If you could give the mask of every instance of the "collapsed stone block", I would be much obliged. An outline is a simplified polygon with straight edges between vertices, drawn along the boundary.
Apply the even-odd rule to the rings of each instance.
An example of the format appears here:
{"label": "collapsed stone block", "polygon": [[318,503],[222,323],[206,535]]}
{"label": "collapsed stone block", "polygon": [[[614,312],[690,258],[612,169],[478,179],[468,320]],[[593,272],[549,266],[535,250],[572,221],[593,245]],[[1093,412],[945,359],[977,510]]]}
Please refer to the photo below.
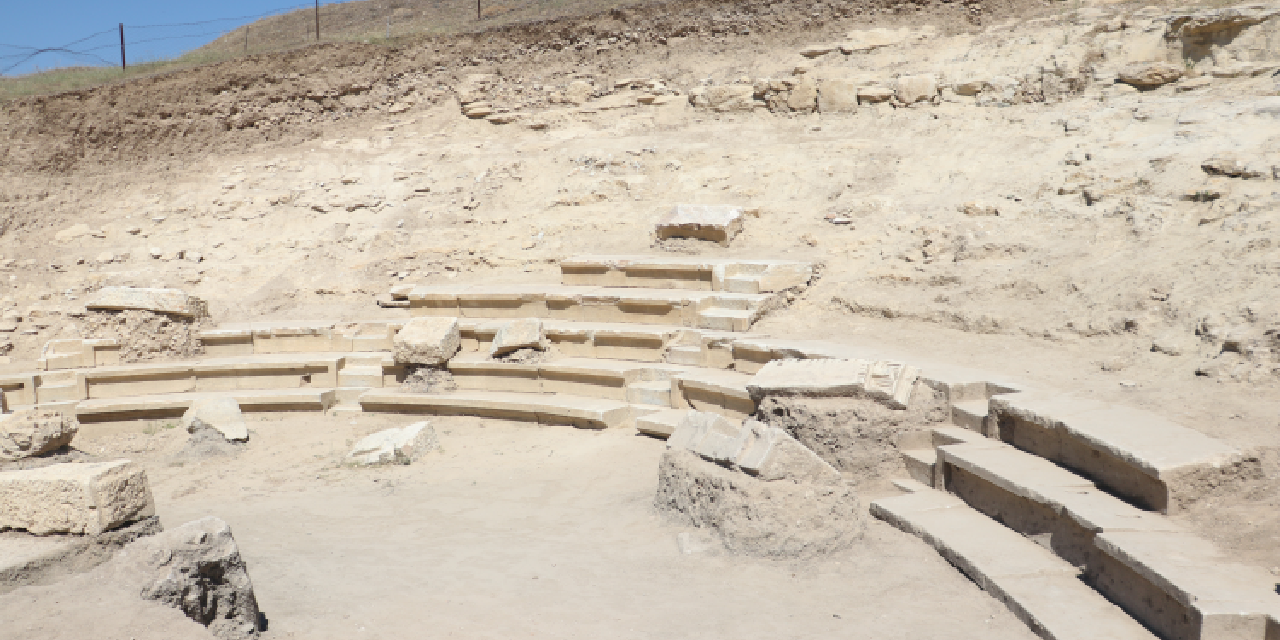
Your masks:
{"label": "collapsed stone block", "polygon": [[190,296],[180,289],[141,288],[129,287],[104,287],[94,294],[85,304],[87,310],[139,310],[183,316],[203,317],[207,315],[207,307],[203,300]]}
{"label": "collapsed stone block", "polygon": [[673,207],[655,226],[656,234],[659,240],[677,237],[691,238],[715,242],[725,246],[743,229],[744,219],[742,207],[727,205],[697,205],[681,204]]}
{"label": "collapsed stone block", "polygon": [[393,341],[394,360],[398,364],[417,364],[435,366],[444,364],[457,353],[461,345],[461,336],[456,317],[417,317],[409,321],[396,335]]}
{"label": "collapsed stone block", "polygon": [[710,462],[739,470],[767,481],[784,480],[806,483],[839,483],[839,473],[830,465],[782,430],[751,420],[738,424],[714,413],[690,411],[681,421],[667,442],[669,449],[687,450]]}
{"label": "collapsed stone block", "polygon": [[154,504],[144,470],[125,460],[101,463],[66,463],[28,470],[0,472],[0,530],[13,529],[24,530],[37,535],[62,533],[96,535],[134,521],[154,515]]}
{"label": "collapsed stone block", "polygon": [[221,434],[229,442],[246,442],[249,436],[246,424],[238,402],[232,398],[223,397],[221,398],[199,398],[194,401],[182,417],[180,424],[188,433],[194,433],[203,428],[210,428]]}
{"label": "collapsed stone block", "polygon": [[347,457],[347,462],[355,465],[410,464],[438,446],[438,437],[428,421],[421,421],[402,428],[392,428],[369,435],[359,441]]}
{"label": "collapsed stone block", "polygon": [[851,545],[862,535],[865,525],[859,500],[851,487],[841,482],[820,484],[782,480],[771,481],[706,461],[692,452],[680,449],[668,449],[661,457],[655,507],[677,522],[715,531],[729,551],[768,557],[811,557],[836,551]]}
{"label": "collapsed stone block", "polygon": [[521,349],[529,348],[541,350],[545,350],[549,345],[548,341],[544,334],[542,322],[536,318],[525,318],[504,323],[496,333],[490,351],[491,357],[499,357]]}
{"label": "collapsed stone block", "polygon": [[690,104],[696,107],[708,108],[716,112],[751,111],[757,103],[754,99],[755,92],[752,85],[739,85],[721,85],[695,89],[690,91],[689,96]]}
{"label": "collapsed stone block", "polygon": [[867,396],[883,400],[892,408],[906,408],[920,373],[916,368],[899,363],[836,359],[785,359],[768,362],[747,384],[748,391],[757,402],[765,396],[848,397]]}
{"label": "collapsed stone block", "polygon": [[9,461],[42,455],[60,448],[69,445],[78,431],[79,424],[74,415],[65,414],[57,410],[36,407],[20,409],[10,414],[0,416],[0,461]]}

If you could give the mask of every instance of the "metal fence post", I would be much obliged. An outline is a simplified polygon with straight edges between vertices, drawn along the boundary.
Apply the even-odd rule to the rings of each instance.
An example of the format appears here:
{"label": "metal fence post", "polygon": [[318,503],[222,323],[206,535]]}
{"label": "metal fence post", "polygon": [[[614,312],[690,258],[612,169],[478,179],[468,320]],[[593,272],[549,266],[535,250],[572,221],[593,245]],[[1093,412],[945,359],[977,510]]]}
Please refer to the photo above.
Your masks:
{"label": "metal fence post", "polygon": [[123,23],[119,23],[120,48],[121,54],[121,66],[122,70],[127,69],[125,42]]}
{"label": "metal fence post", "polygon": [[315,27],[316,41],[319,42],[320,38],[320,26],[318,6],[318,0],[315,0],[314,19],[315,17]]}

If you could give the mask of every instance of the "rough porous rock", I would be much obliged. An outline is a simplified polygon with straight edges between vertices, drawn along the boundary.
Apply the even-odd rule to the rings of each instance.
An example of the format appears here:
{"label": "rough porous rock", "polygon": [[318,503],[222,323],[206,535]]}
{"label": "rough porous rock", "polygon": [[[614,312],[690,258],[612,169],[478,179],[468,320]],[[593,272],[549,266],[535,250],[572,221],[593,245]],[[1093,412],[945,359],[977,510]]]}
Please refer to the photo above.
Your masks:
{"label": "rough porous rock", "polygon": [[457,353],[461,345],[461,338],[457,319],[452,317],[418,317],[411,320],[397,332],[393,342],[393,347],[395,362],[399,364],[413,364],[437,366],[444,364]]}
{"label": "rough porous rock", "polygon": [[401,428],[391,428],[370,435],[360,440],[346,458],[347,463],[363,466],[387,464],[410,464],[438,446],[438,439],[435,431],[427,421],[420,421]]}
{"label": "rough porous rock", "polygon": [[119,342],[119,358],[122,363],[129,363],[168,358],[191,358],[204,354],[203,344],[200,339],[201,318],[197,316],[172,315],[144,310],[126,310],[122,311],[103,310],[87,312],[80,322],[81,334],[87,339],[113,339]]}
{"label": "rough porous rock", "polygon": [[234,398],[199,398],[195,400],[181,418],[180,426],[193,435],[202,428],[210,428],[221,434],[229,442],[246,442],[249,438],[248,429],[238,403]]}
{"label": "rough porous rock", "polygon": [[69,415],[57,410],[42,408],[24,408],[0,417],[0,461],[11,461],[17,459],[42,455],[69,445],[78,431],[79,424],[74,415]]}
{"label": "rough porous rock", "polygon": [[910,405],[905,409],[891,408],[881,401],[869,397],[821,398],[786,396],[768,396],[759,401],[756,417],[763,422],[783,430],[838,470],[852,474],[858,482],[873,481],[899,470],[902,464],[897,444],[900,434],[946,421],[949,415],[943,394],[918,381]]}
{"label": "rough porous rock", "polygon": [[1171,64],[1160,62],[1134,63],[1125,67],[1117,74],[1117,81],[1139,88],[1146,89],[1153,88],[1176,81],[1183,76],[1183,69]]}
{"label": "rough porous rock", "polygon": [[247,568],[227,523],[218,518],[210,516],[137,541],[125,547],[113,561],[97,569],[94,573],[113,588],[129,589],[144,599],[157,601],[180,610],[189,618],[207,627],[215,635],[224,640],[242,640],[258,636],[259,610]]}
{"label": "rough porous rock", "polygon": [[748,111],[752,110],[756,104],[754,97],[755,92],[752,85],[740,84],[736,85],[721,85],[695,88],[689,92],[689,103],[696,107],[707,108],[717,112]]}
{"label": "rough porous rock", "polygon": [[530,349],[545,350],[549,345],[544,333],[541,320],[534,318],[527,318],[506,322],[496,333],[491,346],[490,357],[500,357],[522,349]]}
{"label": "rough porous rock", "polygon": [[680,523],[713,530],[718,534],[727,549],[735,553],[780,558],[800,558],[818,556],[848,547],[861,537],[865,527],[860,503],[853,489],[840,482],[825,484],[798,483],[790,480],[768,481],[712,463],[687,450],[669,448],[661,457],[655,506],[670,518]]}
{"label": "rough porous rock", "polygon": [[38,535],[59,534],[75,534],[96,535],[154,515],[154,504],[145,472],[126,460],[98,463],[67,463],[26,470],[0,472],[0,530],[15,529]]}

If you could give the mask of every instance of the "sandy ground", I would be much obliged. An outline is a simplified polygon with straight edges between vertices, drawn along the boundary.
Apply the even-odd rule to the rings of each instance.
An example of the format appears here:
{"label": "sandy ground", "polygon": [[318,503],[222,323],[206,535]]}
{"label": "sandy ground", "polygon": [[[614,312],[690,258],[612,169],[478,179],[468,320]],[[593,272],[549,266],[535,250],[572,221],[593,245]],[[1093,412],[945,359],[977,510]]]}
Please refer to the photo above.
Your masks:
{"label": "sandy ground", "polygon": [[[164,424],[85,425],[79,447],[102,455],[127,454],[147,468],[161,520],[171,526],[213,513],[229,522],[250,569],[259,603],[270,623],[265,638],[705,638],[1033,638],[1026,626],[917,539],[873,520],[861,545],[819,561],[790,562],[753,559],[707,550],[683,555],[676,540],[681,528],[664,523],[652,506],[662,441],[618,431],[592,431],[470,418],[433,418],[443,448],[414,465],[361,469],[340,466],[341,455],[362,433],[410,422],[408,417],[368,416],[352,419],[295,414],[251,419],[251,441],[238,456],[177,465],[173,458],[187,435]],[[21,613],[19,623],[0,628],[0,638],[70,638],[92,620],[68,608],[58,620]],[[0,611],[14,611],[27,589],[0,599]],[[159,615],[147,608],[136,608],[140,616]]]}

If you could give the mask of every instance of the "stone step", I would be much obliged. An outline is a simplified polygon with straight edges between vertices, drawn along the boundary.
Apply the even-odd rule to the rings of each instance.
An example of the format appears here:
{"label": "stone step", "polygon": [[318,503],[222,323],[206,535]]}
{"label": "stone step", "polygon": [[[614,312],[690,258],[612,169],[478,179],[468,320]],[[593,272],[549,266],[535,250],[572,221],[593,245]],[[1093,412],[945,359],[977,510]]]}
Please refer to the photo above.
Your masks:
{"label": "stone step", "polygon": [[561,394],[551,394],[481,391],[462,391],[433,394],[404,393],[375,389],[363,395],[360,401],[364,411],[443,415],[466,415],[537,422],[541,424],[567,425],[594,429],[628,427],[634,426],[636,417],[653,412],[655,408],[618,401]]}
{"label": "stone step", "polygon": [[987,442],[945,445],[938,447],[940,471],[935,472],[947,489],[975,509],[1038,542],[1084,572],[1084,580],[1164,638],[1183,640],[1212,640],[1225,627],[1239,630],[1233,638],[1266,640],[1269,614],[1280,610],[1280,597],[1275,594],[1276,579],[1262,568],[1239,565],[1165,516],[1138,508],[1098,488],[1094,483],[1054,463],[989,438]]}
{"label": "stone step", "polygon": [[193,393],[178,393],[80,401],[76,406],[77,417],[82,422],[96,422],[141,419],[156,419],[180,417],[196,398],[227,397],[235,399],[243,412],[268,411],[325,411],[333,404],[335,395],[333,389],[306,388],[302,389],[253,390]]}
{"label": "stone step", "polygon": [[342,322],[325,321],[225,323],[199,332],[207,356],[216,357],[256,355],[279,353],[389,351],[392,347],[391,340],[393,335],[404,324],[405,320],[381,320]]}
{"label": "stone step", "polygon": [[811,263],[789,260],[727,259],[656,255],[638,256],[577,256],[560,261],[561,280],[564,285],[658,288],[745,293],[775,292],[807,284],[815,274]]}
{"label": "stone step", "polygon": [[626,388],[627,401],[633,404],[652,405],[657,407],[668,408],[672,407],[672,385],[671,380],[665,381],[642,381],[628,384]]}
{"label": "stone step", "polygon": [[984,399],[955,402],[951,403],[951,420],[953,424],[988,436],[987,419],[990,401]]}
{"label": "stone step", "polygon": [[728,331],[743,332],[748,331],[760,314],[757,310],[714,309],[698,313],[698,328],[719,331]]}
{"label": "stone step", "polygon": [[384,373],[382,365],[376,366],[347,366],[338,372],[338,384],[343,387],[370,387],[379,388],[384,385]]}
{"label": "stone step", "polygon": [[670,437],[680,423],[692,410],[684,409],[665,409],[636,418],[636,429],[642,433],[663,439]]}
{"label": "stone step", "polygon": [[1155,636],[1117,606],[1079,580],[1077,569],[1040,546],[982,514],[954,496],[917,484],[912,494],[876,500],[871,505],[871,514],[901,530],[921,538],[978,585],[1004,604],[1039,636],[1048,640],[1155,640]]}
{"label": "stone step", "polygon": [[[686,327],[699,326],[700,313],[721,309],[760,312],[775,295],[668,289],[550,285],[419,285],[408,293],[412,315],[497,318],[544,318],[576,321],[674,325]],[[749,324],[737,330],[749,329]]]}
{"label": "stone step", "polygon": [[1146,411],[1042,391],[994,396],[991,401],[992,423],[999,439],[1068,468],[1095,481],[1110,492],[1145,508],[1168,513],[1176,513],[1182,493],[1194,498],[1199,491],[1201,477],[1227,471],[1242,460],[1240,452],[1225,443]]}
{"label": "stone step", "polygon": [[[447,366],[461,389],[531,393],[560,393],[630,402],[636,404],[705,410],[719,413],[739,420],[755,412],[755,404],[745,386],[752,376],[729,371],[658,363],[648,363],[600,358],[562,358],[535,364],[505,362],[491,359],[481,352],[456,355]],[[665,397],[666,403],[658,404]]]}

